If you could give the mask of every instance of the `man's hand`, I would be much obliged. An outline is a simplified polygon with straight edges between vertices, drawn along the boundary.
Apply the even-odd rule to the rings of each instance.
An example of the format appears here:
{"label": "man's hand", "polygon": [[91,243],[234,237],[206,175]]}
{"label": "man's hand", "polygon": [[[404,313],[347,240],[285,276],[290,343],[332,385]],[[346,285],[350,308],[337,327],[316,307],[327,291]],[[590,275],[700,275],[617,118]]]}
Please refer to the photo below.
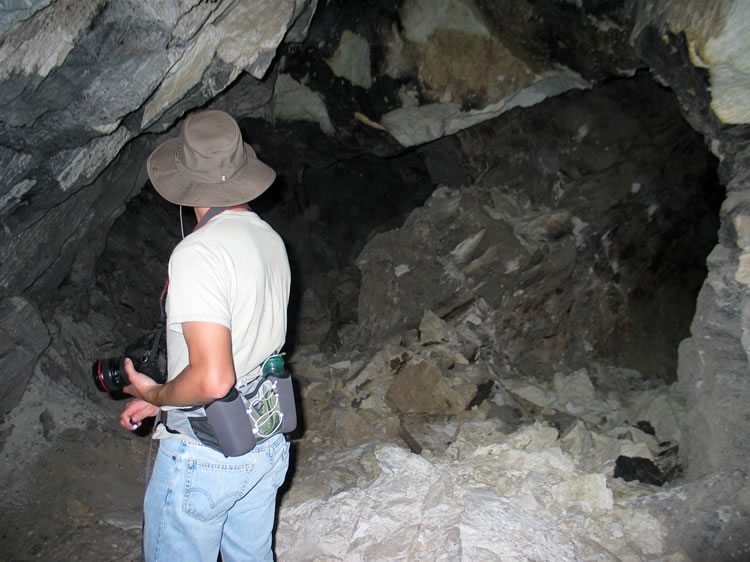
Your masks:
{"label": "man's hand", "polygon": [[125,371],[130,382],[127,386],[123,387],[123,391],[136,397],[136,399],[128,402],[120,416],[120,425],[123,427],[132,431],[138,429],[144,419],[151,417],[156,416],[159,411],[159,407],[151,402],[154,399],[156,391],[160,385],[147,376],[136,371],[130,358],[126,358],[124,362]]}
{"label": "man's hand", "polygon": [[125,371],[131,384],[124,386],[122,391],[151,404],[155,404],[158,390],[161,385],[157,383],[149,377],[135,370],[134,366],[130,358],[126,358],[124,362]]}
{"label": "man's hand", "polygon": [[120,425],[123,427],[132,431],[138,429],[144,419],[156,416],[159,411],[158,407],[143,400],[139,399],[135,399],[127,403],[127,404],[120,416]]}

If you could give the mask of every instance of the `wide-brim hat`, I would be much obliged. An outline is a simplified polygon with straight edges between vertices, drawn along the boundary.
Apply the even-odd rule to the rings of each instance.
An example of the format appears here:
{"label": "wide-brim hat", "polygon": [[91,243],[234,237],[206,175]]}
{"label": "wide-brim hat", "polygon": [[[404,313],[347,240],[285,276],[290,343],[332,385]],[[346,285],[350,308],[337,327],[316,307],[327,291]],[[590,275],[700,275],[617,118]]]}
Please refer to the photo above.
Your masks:
{"label": "wide-brim hat", "polygon": [[222,207],[245,203],[261,195],[275,180],[275,171],[259,160],[251,146],[243,142],[241,132],[235,120],[223,111],[209,110],[193,114],[186,118],[179,137],[167,140],[156,148],[149,157],[147,163],[148,175],[157,192],[171,203],[194,207]]}

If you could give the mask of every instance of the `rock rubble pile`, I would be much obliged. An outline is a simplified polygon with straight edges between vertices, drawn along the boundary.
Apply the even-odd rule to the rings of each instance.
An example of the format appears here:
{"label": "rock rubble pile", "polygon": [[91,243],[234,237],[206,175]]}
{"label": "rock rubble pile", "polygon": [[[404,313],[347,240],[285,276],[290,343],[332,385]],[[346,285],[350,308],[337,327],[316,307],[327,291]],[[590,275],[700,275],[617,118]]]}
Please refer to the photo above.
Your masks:
{"label": "rock rubble pile", "polygon": [[491,360],[463,355],[474,343],[428,310],[417,332],[405,334],[398,343],[388,343],[374,354],[333,362],[324,355],[302,352],[290,358],[301,394],[306,427],[304,440],[297,441],[296,469],[280,509],[276,551],[280,560],[651,560],[687,560],[667,539],[669,529],[646,499],[661,494],[679,494],[678,490],[613,477],[617,458],[661,459],[663,470],[676,473],[672,455],[662,456],[679,444],[679,414],[684,406],[675,386],[644,381],[638,372],[601,366],[558,373],[548,380],[505,378],[496,371]]}

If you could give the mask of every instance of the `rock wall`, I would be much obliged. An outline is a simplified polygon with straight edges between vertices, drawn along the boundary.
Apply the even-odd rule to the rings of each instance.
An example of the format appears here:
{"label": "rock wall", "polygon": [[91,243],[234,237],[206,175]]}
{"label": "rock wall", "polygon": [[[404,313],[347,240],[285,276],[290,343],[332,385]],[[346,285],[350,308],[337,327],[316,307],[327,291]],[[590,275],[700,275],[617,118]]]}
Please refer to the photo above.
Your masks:
{"label": "rock wall", "polygon": [[[641,0],[608,9],[608,2],[428,2],[405,0],[372,9],[392,19],[363,18],[358,3],[332,3],[320,21],[315,42],[284,50],[284,61],[275,56],[283,41],[303,40],[318,2],[301,0],[221,1],[57,0],[17,3],[3,14],[0,50],[0,262],[0,306],[6,311],[28,310],[33,319],[37,303],[66,280],[91,284],[95,260],[102,248],[104,234],[145,180],[142,164],[147,153],[185,112],[207,104],[235,83],[234,95],[215,100],[242,116],[310,122],[339,147],[369,146],[371,152],[386,156],[458,132],[516,108],[524,108],[567,91],[594,87],[607,78],[626,76],[645,66],[677,95],[683,115],[721,161],[721,178],[729,193],[722,209],[718,244],[712,253],[689,339],[680,346],[679,378],[689,400],[685,457],[691,479],[724,470],[745,479],[750,423],[743,406],[750,398],[748,367],[750,308],[748,304],[748,121],[748,4],[740,0]],[[47,339],[24,334],[14,312],[1,319],[9,341],[23,342],[3,356],[14,372],[0,381],[1,409],[12,407]],[[526,225],[532,245],[518,250],[530,263],[549,256],[532,251],[538,235],[549,238],[557,250],[549,273],[564,276],[570,268],[576,225],[573,213]],[[502,260],[508,225],[480,230],[456,240],[455,255],[478,267],[513,268]],[[496,247],[497,254],[470,255],[481,243]],[[461,294],[461,277],[448,278],[454,297]],[[486,297],[500,299],[497,288],[483,287]],[[407,270],[393,268],[395,278],[406,279]],[[272,103],[277,71],[279,104]],[[308,61],[318,58],[326,71]]]}
{"label": "rock wall", "polygon": [[[219,2],[173,1],[157,3],[122,0],[112,2],[59,0],[35,5],[33,14],[16,12],[17,21],[7,22],[0,51],[0,156],[3,166],[3,192],[0,196],[0,214],[4,226],[0,241],[4,266],[0,275],[0,296],[19,294],[37,281],[36,294],[57,287],[60,275],[46,273],[60,261],[63,269],[71,267],[71,255],[60,255],[66,245],[79,246],[109,218],[110,223],[128,197],[145,183],[143,176],[133,175],[141,166],[128,163],[117,168],[122,173],[130,169],[127,187],[113,190],[108,182],[96,181],[131,140],[146,132],[163,132],[187,110],[204,104],[226,88],[243,71],[259,79],[265,74],[282,39],[308,2]],[[88,212],[95,200],[108,203],[95,216]]]}
{"label": "rock wall", "polygon": [[[750,484],[746,460],[750,451],[750,420],[746,413],[750,396],[749,349],[746,334],[748,303],[746,267],[746,219],[749,183],[747,170],[750,163],[748,97],[748,27],[747,2],[712,1],[708,2],[687,2],[639,3],[640,17],[633,36],[638,49],[658,79],[673,88],[680,100],[682,111],[687,121],[706,138],[707,143],[720,160],[720,176],[728,191],[721,210],[718,243],[707,260],[708,275],[700,292],[689,338],[679,346],[679,382],[687,401],[682,452],[687,478],[694,486],[685,490],[688,501],[694,508],[684,520],[682,538],[686,544],[694,543],[699,529],[709,529],[719,512],[747,515],[750,511]],[[741,537],[748,534],[747,519],[738,527],[726,530],[717,525],[704,543],[722,544],[715,559],[739,560],[747,556],[747,545],[743,546]],[[712,516],[700,515],[706,505],[719,506]],[[680,506],[673,510],[682,517]]]}
{"label": "rock wall", "polygon": [[[704,135],[708,144],[721,160],[720,174],[728,192],[720,213],[719,239],[708,260],[708,276],[701,290],[691,329],[691,337],[681,343],[679,353],[679,380],[688,400],[688,413],[685,430],[688,435],[683,452],[689,477],[696,479],[711,473],[740,470],[733,478],[746,479],[746,460],[750,450],[750,422],[745,413],[750,394],[750,374],[748,370],[748,341],[745,334],[748,305],[747,278],[745,274],[746,218],[749,183],[747,176],[750,154],[748,146],[750,116],[744,104],[748,96],[735,97],[730,93],[740,84],[747,84],[747,54],[731,57],[734,48],[719,53],[715,47],[733,36],[741,45],[749,40],[746,33],[740,40],[736,35],[737,26],[746,28],[749,18],[741,16],[746,4],[729,2],[708,2],[687,12],[682,5],[666,2],[660,6],[650,5],[641,13],[652,17],[651,23],[639,26],[635,42],[657,78],[672,87],[679,97],[683,114],[693,127]],[[725,118],[736,125],[722,125]]]}

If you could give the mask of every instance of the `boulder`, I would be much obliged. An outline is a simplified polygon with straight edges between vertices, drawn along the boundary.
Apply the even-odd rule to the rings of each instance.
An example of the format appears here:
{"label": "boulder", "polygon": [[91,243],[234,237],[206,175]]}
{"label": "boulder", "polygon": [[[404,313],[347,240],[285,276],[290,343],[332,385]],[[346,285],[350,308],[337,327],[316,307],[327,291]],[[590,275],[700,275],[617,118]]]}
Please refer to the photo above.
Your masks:
{"label": "boulder", "polygon": [[476,393],[476,386],[463,384],[452,386],[438,363],[434,361],[423,361],[423,362],[407,364],[398,371],[385,396],[386,403],[397,412],[404,413],[435,414],[457,414],[466,409]]}

